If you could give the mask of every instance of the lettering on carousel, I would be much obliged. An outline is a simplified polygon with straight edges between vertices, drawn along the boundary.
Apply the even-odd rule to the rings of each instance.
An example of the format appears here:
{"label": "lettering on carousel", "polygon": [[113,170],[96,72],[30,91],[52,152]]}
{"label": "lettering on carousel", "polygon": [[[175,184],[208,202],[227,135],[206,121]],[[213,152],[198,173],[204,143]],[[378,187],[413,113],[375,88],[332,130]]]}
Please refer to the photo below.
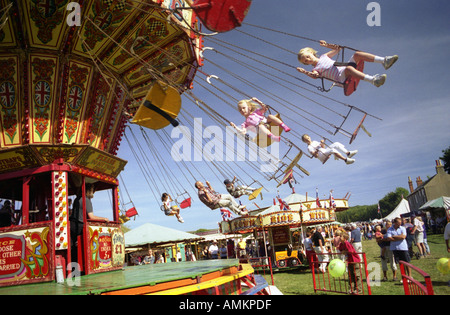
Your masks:
{"label": "lettering on carousel", "polygon": [[293,214],[287,214],[283,213],[283,214],[274,215],[270,216],[270,224],[274,224],[285,223],[294,221],[294,217]]}
{"label": "lettering on carousel", "polygon": [[231,222],[232,226],[232,230],[239,230],[248,228],[252,227],[256,227],[257,223],[257,219],[255,218],[239,218],[241,219],[236,219]]}
{"label": "lettering on carousel", "polygon": [[23,160],[22,158],[18,156],[13,156],[15,157],[3,158],[5,159],[0,159],[0,171],[5,170],[7,170],[19,168],[23,166]]}
{"label": "lettering on carousel", "polygon": [[107,261],[107,260],[111,259],[112,254],[111,241],[111,236],[109,235],[101,235],[99,238],[99,256],[101,260]]}
{"label": "lettering on carousel", "polygon": [[332,210],[311,210],[309,211],[304,211],[303,214],[303,221],[321,221],[330,219],[334,219],[334,211]]}
{"label": "lettering on carousel", "polygon": [[112,261],[113,265],[122,265],[125,260],[125,244],[124,235],[122,231],[120,230],[113,230],[111,238],[112,256]]}
{"label": "lettering on carousel", "polygon": [[111,157],[101,153],[91,150],[86,150],[81,159],[78,163],[88,168],[98,172],[112,176],[117,176],[124,167],[126,162],[117,158]]}
{"label": "lettering on carousel", "polygon": [[21,259],[24,253],[23,248],[23,243],[19,240],[8,237],[0,238],[0,279],[8,275],[15,274],[19,273],[23,266]]}

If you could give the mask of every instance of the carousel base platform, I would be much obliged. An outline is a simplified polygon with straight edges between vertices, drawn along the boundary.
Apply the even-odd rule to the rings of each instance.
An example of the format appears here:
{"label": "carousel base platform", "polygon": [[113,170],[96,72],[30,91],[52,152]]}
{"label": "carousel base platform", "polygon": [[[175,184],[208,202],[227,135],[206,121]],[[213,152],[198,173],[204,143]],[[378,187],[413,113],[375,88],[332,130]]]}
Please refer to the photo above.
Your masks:
{"label": "carousel base platform", "polygon": [[253,294],[266,294],[267,283],[262,276],[254,275],[252,266],[245,264],[240,264],[236,258],[227,260],[209,260],[193,262],[185,262],[157,264],[127,267],[120,270],[78,277],[79,283],[75,286],[76,280],[70,279],[60,284],[53,282],[6,287],[0,288],[0,295],[28,294],[35,295],[88,295],[92,294],[115,295],[135,295],[154,294],[161,295],[165,294],[176,295],[182,294],[203,295],[228,295]]}

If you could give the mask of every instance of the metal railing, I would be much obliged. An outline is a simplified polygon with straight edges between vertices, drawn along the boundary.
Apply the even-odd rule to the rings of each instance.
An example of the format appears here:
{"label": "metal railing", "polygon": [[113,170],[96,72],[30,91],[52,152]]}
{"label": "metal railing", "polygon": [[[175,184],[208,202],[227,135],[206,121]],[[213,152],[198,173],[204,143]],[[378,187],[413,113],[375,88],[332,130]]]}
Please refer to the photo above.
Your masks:
{"label": "metal railing", "polygon": [[345,261],[342,254],[338,253],[317,253],[309,256],[310,261],[309,261],[312,273],[314,289],[315,292],[319,291],[358,295],[371,295],[371,289],[369,281],[369,275],[367,267],[366,253],[358,253],[362,259],[360,263],[345,263],[347,269],[341,277],[334,277],[329,273],[328,266],[329,262],[336,258]]}
{"label": "metal railing", "polygon": [[[427,273],[415,266],[411,264],[404,261],[399,261],[402,279],[405,295],[434,295],[434,293],[431,278]],[[425,285],[411,276],[411,271],[415,271],[424,279]],[[409,272],[407,271],[409,267]]]}

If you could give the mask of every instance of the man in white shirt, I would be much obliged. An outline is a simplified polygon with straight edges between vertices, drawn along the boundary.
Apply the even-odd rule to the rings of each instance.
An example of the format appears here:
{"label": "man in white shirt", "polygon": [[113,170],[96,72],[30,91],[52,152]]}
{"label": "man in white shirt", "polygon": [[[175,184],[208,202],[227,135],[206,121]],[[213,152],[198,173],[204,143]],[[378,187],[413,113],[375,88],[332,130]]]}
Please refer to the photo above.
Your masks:
{"label": "man in white shirt", "polygon": [[218,257],[219,249],[217,245],[217,241],[213,241],[213,242],[210,246],[208,250],[210,255],[212,259],[218,259]]}
{"label": "man in white shirt", "polygon": [[[395,218],[393,221],[393,226],[387,230],[386,239],[388,241],[390,241],[390,248],[393,253],[395,260],[397,263],[401,260],[410,263],[411,259],[409,255],[407,240],[406,242],[407,233],[406,229],[402,225],[402,218]],[[411,273],[409,267],[405,266],[409,277]]]}

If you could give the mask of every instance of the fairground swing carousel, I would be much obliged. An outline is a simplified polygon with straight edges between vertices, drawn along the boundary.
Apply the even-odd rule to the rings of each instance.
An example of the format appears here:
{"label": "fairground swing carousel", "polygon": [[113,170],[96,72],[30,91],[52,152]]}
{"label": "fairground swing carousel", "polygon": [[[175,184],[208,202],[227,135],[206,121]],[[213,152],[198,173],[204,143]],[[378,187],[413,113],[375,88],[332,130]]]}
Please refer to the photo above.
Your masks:
{"label": "fairground swing carousel", "polygon": [[[203,14],[204,24],[212,23],[222,9],[207,15],[205,9],[216,9],[207,1],[188,2],[167,0],[141,1],[117,0],[83,0],[71,2],[67,0],[0,0],[0,189],[2,225],[0,229],[0,286],[24,284],[36,293],[66,293],[70,290],[85,290],[85,294],[119,290],[115,271],[99,282],[96,287],[70,286],[48,287],[43,291],[36,283],[62,281],[73,271],[87,275],[122,269],[124,265],[124,238],[119,219],[118,194],[118,176],[128,162],[116,156],[128,120],[155,129],[174,123],[181,104],[180,93],[189,88],[201,61],[199,50],[202,45],[202,36],[197,30],[197,17]],[[89,220],[83,210],[79,235],[73,231],[69,199],[79,199],[79,209],[85,209],[89,184],[97,191],[109,191],[111,203],[112,220]],[[233,11],[233,20],[238,21],[239,16]],[[250,2],[246,1],[246,7],[241,11],[246,13]],[[152,101],[148,95],[160,95]],[[170,102],[165,101],[166,94],[170,96]],[[15,287],[6,288],[12,294]],[[227,26],[215,25],[226,30]],[[121,284],[128,287],[134,284]]]}

